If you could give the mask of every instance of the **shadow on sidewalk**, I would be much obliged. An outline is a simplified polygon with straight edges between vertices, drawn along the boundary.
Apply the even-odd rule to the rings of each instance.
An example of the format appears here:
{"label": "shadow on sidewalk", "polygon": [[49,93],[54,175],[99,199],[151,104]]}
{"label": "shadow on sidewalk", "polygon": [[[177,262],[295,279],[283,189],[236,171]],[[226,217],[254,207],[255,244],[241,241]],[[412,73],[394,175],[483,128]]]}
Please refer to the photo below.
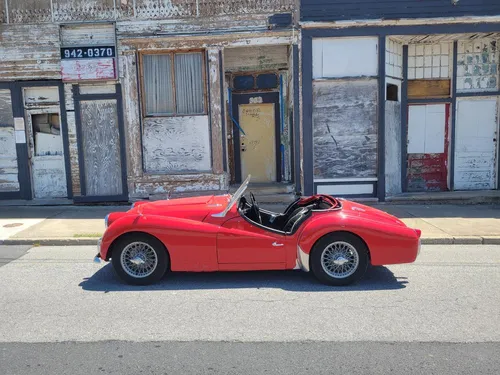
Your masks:
{"label": "shadow on sidewalk", "polygon": [[96,273],[79,284],[83,290],[105,292],[140,291],[187,290],[265,288],[271,288],[297,292],[336,292],[389,290],[402,289],[406,287],[407,281],[405,277],[396,277],[387,267],[370,267],[365,276],[359,283],[344,287],[332,287],[319,283],[312,274],[308,274],[301,271],[267,271],[233,272],[195,273],[172,272],[166,275],[159,283],[148,286],[134,286],[123,283],[114,273],[111,264],[107,264]]}

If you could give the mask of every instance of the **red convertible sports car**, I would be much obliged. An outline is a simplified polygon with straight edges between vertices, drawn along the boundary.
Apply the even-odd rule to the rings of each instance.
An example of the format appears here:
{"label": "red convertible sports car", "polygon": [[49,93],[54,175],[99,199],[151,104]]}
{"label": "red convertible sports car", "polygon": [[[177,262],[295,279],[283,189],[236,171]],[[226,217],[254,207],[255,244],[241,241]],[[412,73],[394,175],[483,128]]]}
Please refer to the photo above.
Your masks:
{"label": "red convertible sports car", "polygon": [[142,201],[136,202],[128,212],[113,212],[105,218],[106,229],[98,245],[99,251],[95,260],[111,261],[117,274],[128,283],[142,285],[153,283],[161,279],[167,271],[213,272],[220,271],[281,270],[301,269],[312,274],[323,283],[337,286],[350,284],[360,279],[369,265],[384,265],[414,262],[420,250],[421,230],[409,228],[397,218],[378,210],[346,200],[320,194],[298,199],[287,207],[282,214],[260,209],[252,193],[246,199],[244,195],[250,180],[250,175],[234,194],[172,199],[152,202]]}

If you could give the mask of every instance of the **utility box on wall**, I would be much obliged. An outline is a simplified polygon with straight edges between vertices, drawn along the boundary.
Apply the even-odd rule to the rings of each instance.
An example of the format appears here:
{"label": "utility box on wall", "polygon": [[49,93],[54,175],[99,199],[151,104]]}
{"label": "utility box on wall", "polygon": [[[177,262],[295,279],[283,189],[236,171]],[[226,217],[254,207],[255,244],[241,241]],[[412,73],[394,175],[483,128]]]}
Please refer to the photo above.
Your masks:
{"label": "utility box on wall", "polygon": [[62,80],[67,82],[74,81],[78,82],[88,81],[114,80],[117,78],[116,49],[116,41],[114,24],[95,24],[91,25],[65,25],[61,26],[61,68]]}

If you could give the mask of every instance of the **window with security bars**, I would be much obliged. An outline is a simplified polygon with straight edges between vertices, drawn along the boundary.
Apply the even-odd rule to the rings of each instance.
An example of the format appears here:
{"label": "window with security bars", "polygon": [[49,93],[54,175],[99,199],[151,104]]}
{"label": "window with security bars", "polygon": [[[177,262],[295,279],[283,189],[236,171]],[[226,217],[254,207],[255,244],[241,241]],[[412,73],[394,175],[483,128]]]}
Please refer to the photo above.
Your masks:
{"label": "window with security bars", "polygon": [[146,54],[142,55],[143,83],[144,106],[146,116],[165,116],[205,114],[204,58],[201,52],[184,53]]}

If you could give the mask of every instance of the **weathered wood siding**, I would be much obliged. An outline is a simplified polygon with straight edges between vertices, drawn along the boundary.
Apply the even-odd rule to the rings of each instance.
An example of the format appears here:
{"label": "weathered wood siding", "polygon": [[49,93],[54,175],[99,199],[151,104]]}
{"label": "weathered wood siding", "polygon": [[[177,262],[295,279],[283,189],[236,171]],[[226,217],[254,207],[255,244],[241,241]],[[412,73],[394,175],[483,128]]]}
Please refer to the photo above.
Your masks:
{"label": "weathered wood siding", "polygon": [[313,131],[314,153],[314,178],[372,178],[377,176],[377,107],[378,85],[377,80],[373,79],[366,80],[350,80],[316,81],[313,85]]}
{"label": "weathered wood siding", "polygon": [[388,19],[415,18],[450,17],[471,16],[494,16],[500,14],[500,3],[496,0],[460,0],[455,6],[451,0],[388,0],[384,1],[372,0],[301,0],[300,9],[301,21],[307,21],[326,22],[344,20]]}
{"label": "weathered wood siding", "polygon": [[19,80],[34,79],[38,80],[45,79],[60,79],[60,54],[59,27],[55,24],[40,24],[38,25],[0,25],[0,80]]}
{"label": "weathered wood siding", "polygon": [[5,89],[0,91],[0,192],[11,191],[19,191],[18,172],[16,147],[14,121],[12,112],[11,97],[10,90]]}
{"label": "weathered wood siding", "polygon": [[288,45],[277,45],[275,46],[240,47],[236,48],[228,48],[224,50],[224,58],[225,72],[250,71],[275,70],[280,69],[286,69],[288,64]]}
{"label": "weathered wood siding", "polygon": [[456,125],[455,158],[455,167],[454,188],[457,190],[470,190],[495,189],[496,171],[496,161],[498,138],[498,98],[464,99],[457,100]]}
{"label": "weathered wood siding", "polygon": [[208,68],[210,112],[210,123],[212,159],[212,169],[214,173],[223,173],[223,161],[222,142],[225,141],[222,132],[222,125],[221,90],[220,81],[222,78],[220,75],[220,67],[221,61],[219,51],[220,53],[220,48],[209,48],[207,52],[208,58]]}
{"label": "weathered wood siding", "polygon": [[385,169],[386,193],[388,195],[401,193],[402,189],[401,184],[401,103],[396,101],[386,101],[385,122],[385,141],[386,145],[385,150]]}
{"label": "weathered wood siding", "polygon": [[234,16],[244,14],[252,15],[266,13],[270,14],[294,11],[296,0],[230,0],[226,1],[212,0],[87,0],[83,1],[77,0],[2,0],[0,10],[3,20],[18,23],[60,22],[120,20],[133,19],[146,20],[159,19],[204,18],[218,16]]}
{"label": "weathered wood siding", "polygon": [[19,191],[18,172],[16,146],[14,125],[14,121],[12,113],[10,90],[0,90],[0,192],[13,191]]}
{"label": "weathered wood siding", "polygon": [[117,105],[116,100],[94,100],[92,101],[81,101],[80,103],[82,122],[82,142],[84,157],[86,195],[91,196],[121,195],[123,191],[122,186],[122,169],[120,157],[120,140],[118,126]]}
{"label": "weathered wood siding", "polygon": [[206,172],[211,170],[211,159],[210,144],[209,123],[208,116],[182,116],[176,117],[148,118],[144,119],[143,130],[143,146],[144,170],[148,173]]}

